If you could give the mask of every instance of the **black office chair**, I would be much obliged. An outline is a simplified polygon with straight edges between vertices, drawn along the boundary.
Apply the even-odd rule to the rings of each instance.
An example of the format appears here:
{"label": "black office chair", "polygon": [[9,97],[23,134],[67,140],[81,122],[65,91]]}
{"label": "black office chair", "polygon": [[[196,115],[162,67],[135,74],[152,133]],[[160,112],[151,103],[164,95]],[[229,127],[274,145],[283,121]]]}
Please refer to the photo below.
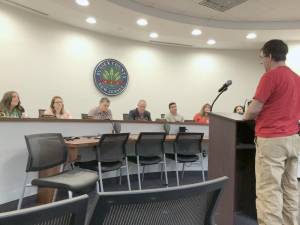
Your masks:
{"label": "black office chair", "polygon": [[[20,197],[18,205],[18,209],[22,208],[21,207],[26,187],[33,186],[44,187],[67,190],[70,198],[72,197],[74,193],[82,194],[91,191],[95,186],[98,180],[98,177],[96,173],[88,170],[78,169],[63,171],[63,166],[67,160],[68,151],[63,138],[61,134],[55,133],[49,133],[47,134],[37,134],[25,136],[26,143],[29,155],[28,158],[26,170],[26,176],[25,176],[23,189]],[[43,170],[58,166],[60,165],[61,169],[60,173],[52,176],[41,178],[37,178],[32,180],[30,184],[26,184],[29,172],[34,172]],[[56,190],[53,199],[54,202],[56,195]]]}
{"label": "black office chair", "polygon": [[131,191],[130,179],[129,175],[128,162],[126,153],[125,146],[129,137],[129,133],[121,133],[119,134],[102,134],[101,138],[97,147],[98,172],[100,183],[101,191],[104,191],[102,177],[102,172],[106,172],[116,170],[120,170],[120,185],[121,183],[122,173],[122,169],[125,168],[127,173],[127,177],[128,187]]}
{"label": "black office chair", "polygon": [[83,195],[78,197],[44,205],[18,210],[0,214],[0,224],[3,225],[84,225],[87,207],[88,199],[88,195]]}
{"label": "black office chair", "polygon": [[200,163],[202,171],[202,181],[205,181],[205,176],[203,163],[202,146],[202,142],[204,134],[205,133],[188,133],[182,132],[184,133],[177,133],[176,140],[175,139],[173,150],[174,150],[174,154],[167,154],[167,158],[169,158],[175,160],[176,173],[177,185],[179,185],[179,181],[177,164],[180,163],[184,164],[183,165],[182,170],[182,177],[181,177],[183,180],[185,165],[187,163],[192,163],[198,161],[200,161]]}
{"label": "black office chair", "polygon": [[147,166],[157,164],[162,164],[164,167],[166,185],[168,185],[168,181],[166,163],[165,153],[164,149],[164,145],[166,134],[167,133],[157,132],[141,132],[135,144],[135,149],[136,157],[130,157],[130,161],[131,161],[137,164],[138,174],[139,190],[141,190],[141,186],[140,167],[141,166],[143,167],[142,182],[144,179],[144,172],[145,166]]}
{"label": "black office chair", "polygon": [[124,192],[99,193],[98,201],[93,214],[90,225],[215,225],[214,214],[224,186],[228,179],[227,177],[222,177],[208,182],[168,188],[154,189],[140,191]]}

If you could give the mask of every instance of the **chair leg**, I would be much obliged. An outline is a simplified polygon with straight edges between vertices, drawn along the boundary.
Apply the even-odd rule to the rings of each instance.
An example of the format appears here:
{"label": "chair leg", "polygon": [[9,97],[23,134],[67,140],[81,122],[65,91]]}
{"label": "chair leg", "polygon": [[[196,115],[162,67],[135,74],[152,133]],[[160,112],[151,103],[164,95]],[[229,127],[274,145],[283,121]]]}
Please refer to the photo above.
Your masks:
{"label": "chair leg", "polygon": [[168,188],[168,182],[167,171],[166,158],[164,153],[163,156],[164,163],[165,177],[166,185]]}
{"label": "chair leg", "polygon": [[70,191],[68,191],[68,197],[71,198],[73,197],[73,193]]}
{"label": "chair leg", "polygon": [[185,163],[183,163],[182,171],[181,178],[183,180],[184,175]]}
{"label": "chair leg", "polygon": [[25,192],[26,185],[28,174],[27,172],[25,176],[25,177],[22,191],[19,199],[17,208],[18,210],[22,208],[21,207],[23,200]]}
{"label": "chair leg", "polygon": [[163,163],[161,163],[160,166],[161,166],[160,171],[160,179],[162,183],[163,177]]}
{"label": "chair leg", "polygon": [[120,167],[119,172],[120,172],[119,179],[119,185],[123,184],[122,183],[122,167]]}
{"label": "chair leg", "polygon": [[204,165],[203,156],[201,152],[200,155],[200,160],[202,171],[202,181],[205,182],[206,181],[205,176],[204,169]]}
{"label": "chair leg", "polygon": [[139,156],[137,156],[137,162],[138,176],[139,190],[141,190],[141,182],[140,173],[140,169]]}
{"label": "chair leg", "polygon": [[96,183],[96,192],[99,193],[100,192],[99,187],[99,179]]}
{"label": "chair leg", "polygon": [[100,192],[104,192],[103,184],[102,177],[102,172],[101,167],[102,169],[101,164],[101,162],[98,162],[98,173],[100,184],[100,190],[101,188]]}
{"label": "chair leg", "polygon": [[55,189],[53,195],[52,202],[55,202],[57,196],[58,190],[59,189]]}
{"label": "chair leg", "polygon": [[128,187],[129,191],[131,191],[131,187],[130,176],[129,172],[128,161],[127,157],[125,157],[126,168],[127,176]]}
{"label": "chair leg", "polygon": [[178,169],[177,153],[175,153],[175,164],[176,174],[177,186],[179,186],[179,182]]}
{"label": "chair leg", "polygon": [[144,181],[144,175],[145,165],[143,166],[142,177],[142,184]]}

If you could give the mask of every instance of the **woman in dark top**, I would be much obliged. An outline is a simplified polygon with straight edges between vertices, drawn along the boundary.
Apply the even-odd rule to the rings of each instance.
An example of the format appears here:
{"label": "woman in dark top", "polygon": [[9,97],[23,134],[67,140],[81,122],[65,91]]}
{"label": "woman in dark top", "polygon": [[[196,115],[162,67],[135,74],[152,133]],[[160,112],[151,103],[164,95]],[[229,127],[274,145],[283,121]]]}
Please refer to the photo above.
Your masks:
{"label": "woman in dark top", "polygon": [[5,117],[17,118],[21,118],[25,117],[25,111],[23,107],[21,105],[20,99],[18,93],[14,91],[9,91],[4,94],[2,99],[0,103],[0,114]]}

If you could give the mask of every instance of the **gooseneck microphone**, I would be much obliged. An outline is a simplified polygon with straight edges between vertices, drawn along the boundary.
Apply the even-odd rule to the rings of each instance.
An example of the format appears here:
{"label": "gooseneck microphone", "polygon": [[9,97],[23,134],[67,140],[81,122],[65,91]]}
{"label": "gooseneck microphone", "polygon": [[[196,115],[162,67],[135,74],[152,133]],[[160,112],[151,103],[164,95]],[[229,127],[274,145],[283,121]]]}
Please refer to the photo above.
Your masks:
{"label": "gooseneck microphone", "polygon": [[232,83],[231,79],[230,81],[229,79],[227,82],[223,84],[221,88],[218,89],[219,94],[217,96],[214,100],[211,107],[211,112],[215,103],[222,93],[224,93]]}
{"label": "gooseneck microphone", "polygon": [[222,92],[226,91],[228,87],[232,84],[232,81],[230,80],[229,79],[226,83],[225,82],[221,88],[219,88],[218,92]]}

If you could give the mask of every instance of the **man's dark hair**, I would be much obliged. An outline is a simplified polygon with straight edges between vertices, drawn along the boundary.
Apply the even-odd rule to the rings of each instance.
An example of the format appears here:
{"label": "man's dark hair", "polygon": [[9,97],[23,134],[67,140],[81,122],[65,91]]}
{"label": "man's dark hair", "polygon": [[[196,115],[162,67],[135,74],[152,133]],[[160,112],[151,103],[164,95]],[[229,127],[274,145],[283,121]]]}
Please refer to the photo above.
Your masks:
{"label": "man's dark hair", "polygon": [[171,102],[170,104],[169,102],[169,109],[170,109],[172,105],[176,105],[176,103],[175,102]]}
{"label": "man's dark hair", "polygon": [[280,61],[284,61],[286,60],[286,56],[288,52],[288,47],[286,43],[285,43],[281,40],[277,39],[273,39],[265,43],[261,50],[264,56],[267,57],[271,55],[273,61],[274,60],[276,62]]}

